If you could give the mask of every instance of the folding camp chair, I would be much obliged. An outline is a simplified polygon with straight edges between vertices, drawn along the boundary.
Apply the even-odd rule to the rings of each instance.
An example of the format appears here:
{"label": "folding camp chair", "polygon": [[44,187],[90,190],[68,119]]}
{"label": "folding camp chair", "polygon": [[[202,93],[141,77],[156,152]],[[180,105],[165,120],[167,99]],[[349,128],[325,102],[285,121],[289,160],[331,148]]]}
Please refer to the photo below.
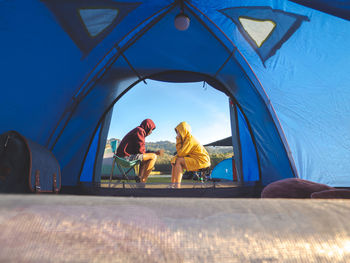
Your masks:
{"label": "folding camp chair", "polygon": [[[127,181],[134,180],[135,178],[136,182],[139,182],[138,171],[136,172],[135,170],[138,170],[136,165],[140,164],[140,160],[129,161],[116,155],[117,141],[113,141],[110,143],[111,147],[114,154],[113,159],[112,168],[109,181],[109,188],[110,186],[113,178],[114,170],[115,165],[116,165],[121,175],[122,176],[117,177],[117,181],[125,180]],[[130,176],[130,172],[134,170],[135,171],[136,175],[137,176]]]}

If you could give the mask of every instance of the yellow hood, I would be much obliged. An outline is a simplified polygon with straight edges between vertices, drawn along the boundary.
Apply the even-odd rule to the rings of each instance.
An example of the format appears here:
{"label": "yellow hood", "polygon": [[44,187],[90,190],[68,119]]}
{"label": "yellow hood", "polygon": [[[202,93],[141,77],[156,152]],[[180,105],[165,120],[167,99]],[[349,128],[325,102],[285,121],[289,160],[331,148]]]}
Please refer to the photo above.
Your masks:
{"label": "yellow hood", "polygon": [[186,122],[182,122],[178,125],[177,125],[175,129],[178,131],[183,141],[187,136],[188,138],[191,134],[191,129],[190,125]]}

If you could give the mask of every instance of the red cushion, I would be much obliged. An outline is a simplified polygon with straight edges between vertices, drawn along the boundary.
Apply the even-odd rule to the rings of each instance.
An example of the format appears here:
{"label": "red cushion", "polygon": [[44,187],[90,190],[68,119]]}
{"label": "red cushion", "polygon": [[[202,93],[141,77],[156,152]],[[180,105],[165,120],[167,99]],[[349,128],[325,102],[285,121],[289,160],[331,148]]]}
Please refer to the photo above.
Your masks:
{"label": "red cushion", "polygon": [[326,185],[313,182],[301,179],[293,178],[287,178],[289,179],[280,180],[272,183],[266,186],[263,190],[261,196],[263,198],[311,198],[311,193],[318,192],[326,190],[335,190],[335,188]]}
{"label": "red cushion", "polygon": [[341,199],[350,199],[350,191],[348,190],[337,189],[334,189],[330,190],[326,190],[312,193],[311,198],[315,198],[324,199],[328,198]]}

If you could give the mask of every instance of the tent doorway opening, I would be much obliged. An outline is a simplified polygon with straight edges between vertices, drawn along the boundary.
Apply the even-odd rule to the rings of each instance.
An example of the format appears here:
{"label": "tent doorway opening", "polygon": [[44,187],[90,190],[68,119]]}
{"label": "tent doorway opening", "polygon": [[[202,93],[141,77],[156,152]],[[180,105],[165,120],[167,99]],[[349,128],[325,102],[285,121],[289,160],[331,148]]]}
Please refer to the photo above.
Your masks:
{"label": "tent doorway opening", "polygon": [[[167,196],[195,196],[230,197],[235,196],[233,189],[240,188],[240,198],[242,194],[242,186],[247,186],[251,189],[255,189],[260,180],[259,172],[254,143],[249,130],[249,126],[234,100],[211,82],[211,86],[205,81],[195,81],[178,83],[158,81],[149,79],[130,88],[117,100],[105,118],[108,127],[104,141],[98,152],[101,164],[89,167],[93,170],[93,177],[88,175],[92,173],[84,167],[80,179],[81,183],[87,185],[91,183],[106,195]],[[129,172],[127,180],[122,178],[122,171],[113,162],[113,143],[116,148],[123,137],[131,130],[139,125],[146,118],[152,119],[156,125],[156,129],[150,136],[146,137],[146,150],[151,150],[165,149],[164,155],[158,158],[153,170],[141,192],[134,178],[138,173],[137,167]],[[176,149],[174,128],[182,121],[189,123],[192,128],[192,133],[199,143],[205,146],[211,160],[210,173],[204,181],[199,172],[184,172],[180,191],[169,193],[168,187],[171,181],[171,166],[170,161]],[[243,171],[247,174],[243,177],[242,157],[247,159],[243,163],[251,165],[250,171]],[[250,191],[248,197],[256,195]],[[244,145],[240,145],[240,141],[244,142]]]}
{"label": "tent doorway opening", "polygon": [[[141,82],[122,97],[114,106],[111,122],[104,154],[101,175],[101,185],[105,186],[111,174],[113,154],[112,144],[118,145],[121,139],[131,130],[139,125],[144,119],[149,118],[155,122],[156,128],[151,135],[146,137],[146,150],[153,151],[164,149],[164,154],[158,157],[154,169],[148,179],[145,187],[164,188],[170,183],[171,171],[171,159],[176,151],[175,140],[176,135],[174,129],[180,122],[185,121],[191,126],[193,136],[198,140],[200,144],[205,145],[231,136],[231,130],[228,97],[204,82],[184,83],[169,83],[147,80],[147,84]],[[227,172],[223,174],[216,172],[214,180],[203,183],[199,180],[197,173],[184,172],[182,187],[210,187],[216,182],[217,187],[232,186],[233,180],[232,163],[224,168]],[[233,149],[232,145],[214,147],[210,146],[206,147],[211,159],[211,170],[220,162],[226,159],[233,159]],[[113,179],[122,177],[121,170],[114,168]],[[112,180],[116,187],[125,187],[125,185],[118,184],[118,180]]]}

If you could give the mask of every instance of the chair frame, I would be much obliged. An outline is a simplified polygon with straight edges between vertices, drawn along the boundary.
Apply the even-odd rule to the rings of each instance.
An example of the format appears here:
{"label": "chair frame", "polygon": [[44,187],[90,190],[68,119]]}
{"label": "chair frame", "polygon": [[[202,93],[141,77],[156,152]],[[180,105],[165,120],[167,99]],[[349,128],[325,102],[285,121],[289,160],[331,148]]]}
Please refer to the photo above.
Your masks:
{"label": "chair frame", "polygon": [[[136,165],[140,164],[141,162],[140,160],[130,161],[128,161],[123,158],[119,157],[115,154],[114,153],[113,159],[112,168],[109,180],[109,187],[110,187],[113,177],[114,170],[115,164],[123,176],[119,179],[119,181],[117,177],[117,185],[121,180],[125,180],[128,182],[133,179],[129,178],[129,177],[128,173],[133,169],[134,169]],[[129,168],[126,172],[121,168]]]}

